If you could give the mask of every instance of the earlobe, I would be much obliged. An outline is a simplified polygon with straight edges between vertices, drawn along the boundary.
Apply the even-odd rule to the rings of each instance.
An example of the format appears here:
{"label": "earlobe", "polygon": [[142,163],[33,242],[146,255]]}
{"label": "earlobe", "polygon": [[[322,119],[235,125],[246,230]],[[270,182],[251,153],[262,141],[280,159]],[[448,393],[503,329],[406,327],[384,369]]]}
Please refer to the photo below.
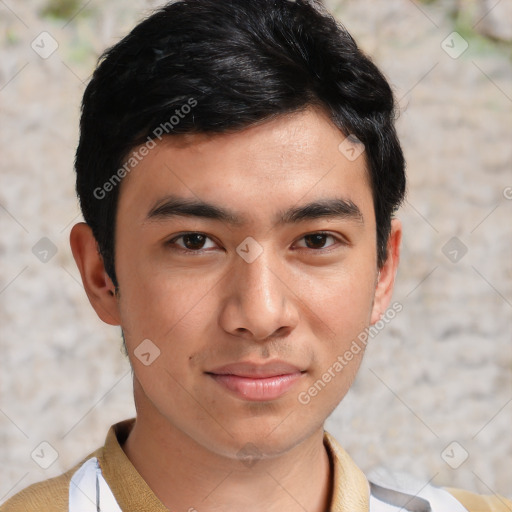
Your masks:
{"label": "earlobe", "polygon": [[392,219],[391,224],[391,230],[387,245],[387,257],[385,262],[379,270],[377,279],[375,295],[371,318],[371,325],[376,323],[388,308],[391,301],[397,271],[400,258],[400,249],[402,234],[402,227],[400,219]]}
{"label": "earlobe", "polygon": [[74,259],[80,272],[84,288],[91,304],[101,320],[111,325],[120,325],[117,300],[115,294],[115,286],[105,270],[103,259],[99,253],[97,243],[91,229],[88,224],[82,222],[73,226],[70,235],[70,244]]}

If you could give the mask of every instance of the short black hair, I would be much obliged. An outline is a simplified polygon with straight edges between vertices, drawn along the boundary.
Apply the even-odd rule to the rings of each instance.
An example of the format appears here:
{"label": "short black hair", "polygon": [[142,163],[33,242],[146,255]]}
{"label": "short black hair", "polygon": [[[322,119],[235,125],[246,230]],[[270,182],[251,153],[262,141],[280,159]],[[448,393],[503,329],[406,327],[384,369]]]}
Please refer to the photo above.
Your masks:
{"label": "short black hair", "polygon": [[330,15],[318,0],[182,0],[168,4],[140,23],[116,45],[105,51],[84,93],[80,126],[80,137],[75,160],[77,192],[85,221],[91,227],[107,272],[117,289],[118,285],[115,270],[115,220],[120,187],[116,185],[136,163],[126,166],[130,151],[145,142],[149,145],[155,138],[190,133],[230,133],[283,114],[301,111],[310,106],[320,106],[345,136],[356,136],[364,145],[373,198],[377,229],[377,261],[380,268],[384,263],[393,214],[401,203],[405,193],[405,161],[395,129],[396,108],[390,86],[375,64],[361,51],[347,30]]}

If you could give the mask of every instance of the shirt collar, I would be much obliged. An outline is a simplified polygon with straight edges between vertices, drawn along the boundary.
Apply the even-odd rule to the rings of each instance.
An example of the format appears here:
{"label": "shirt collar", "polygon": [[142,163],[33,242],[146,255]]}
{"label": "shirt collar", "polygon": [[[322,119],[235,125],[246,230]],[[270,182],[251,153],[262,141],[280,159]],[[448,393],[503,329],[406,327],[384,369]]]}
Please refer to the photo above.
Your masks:
{"label": "shirt collar", "polygon": [[121,509],[122,510],[133,510],[149,512],[169,512],[149,487],[145,481],[137,471],[124,452],[121,446],[126,440],[135,422],[134,418],[113,425],[108,432],[103,450],[98,459],[104,477]]}
{"label": "shirt collar", "polygon": [[324,444],[331,460],[333,471],[333,480],[331,504],[329,512],[369,512],[369,506],[370,489],[368,481],[363,473],[332,435],[324,430]]}
{"label": "shirt collar", "polygon": [[[127,457],[122,448],[136,419],[132,418],[113,425],[108,432],[105,444],[98,457],[102,473],[117,501],[122,510],[142,510],[150,512],[168,512],[168,510],[154,494]],[[324,443],[331,463],[332,473],[332,494],[329,512],[368,512],[370,489],[366,477],[332,435],[324,431]]]}

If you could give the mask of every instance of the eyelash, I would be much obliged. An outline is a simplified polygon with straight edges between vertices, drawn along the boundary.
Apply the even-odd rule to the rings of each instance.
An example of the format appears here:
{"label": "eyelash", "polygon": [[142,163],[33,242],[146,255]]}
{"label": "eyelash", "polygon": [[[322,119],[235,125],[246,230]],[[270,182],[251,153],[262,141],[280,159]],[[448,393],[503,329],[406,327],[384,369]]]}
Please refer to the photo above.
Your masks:
{"label": "eyelash", "polygon": [[[204,249],[195,250],[187,249],[179,246],[173,247],[177,240],[189,235],[201,235],[213,241],[213,239],[204,233],[200,232],[185,232],[173,238],[165,243],[165,245],[171,247],[172,249],[185,254],[202,254],[209,251]],[[336,236],[329,232],[321,231],[317,231],[302,236],[299,240],[301,240],[307,237],[317,235],[324,235],[332,238],[337,242],[324,248],[315,249],[306,247],[302,247],[300,248],[316,252],[330,252],[338,244],[347,245],[347,242],[341,238]]]}

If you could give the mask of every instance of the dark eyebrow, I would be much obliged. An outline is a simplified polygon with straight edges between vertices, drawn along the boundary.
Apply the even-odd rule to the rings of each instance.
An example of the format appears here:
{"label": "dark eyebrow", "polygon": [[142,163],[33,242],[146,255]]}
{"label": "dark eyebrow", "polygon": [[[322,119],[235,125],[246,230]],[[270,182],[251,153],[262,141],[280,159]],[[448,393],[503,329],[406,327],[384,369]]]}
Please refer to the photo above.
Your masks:
{"label": "dark eyebrow", "polygon": [[[225,208],[198,200],[182,198],[175,196],[168,196],[163,199],[157,201],[147,214],[146,221],[157,221],[179,216],[203,218],[221,221],[238,227],[246,222],[244,218]],[[351,200],[339,198],[323,199],[315,201],[280,212],[275,221],[276,225],[295,223],[322,218],[335,218],[353,220],[363,223],[363,216],[360,210]]]}
{"label": "dark eyebrow", "polygon": [[338,198],[326,199],[316,201],[300,206],[291,208],[280,215],[278,224],[293,223],[321,218],[336,218],[350,220],[355,220],[363,224],[363,215],[359,208],[350,200]]}
{"label": "dark eyebrow", "polygon": [[182,216],[204,218],[222,221],[230,224],[237,225],[242,223],[240,218],[226,209],[209,203],[194,199],[181,198],[176,196],[168,196],[156,202],[156,203],[147,214],[146,221],[157,220],[165,220],[177,216]]}

